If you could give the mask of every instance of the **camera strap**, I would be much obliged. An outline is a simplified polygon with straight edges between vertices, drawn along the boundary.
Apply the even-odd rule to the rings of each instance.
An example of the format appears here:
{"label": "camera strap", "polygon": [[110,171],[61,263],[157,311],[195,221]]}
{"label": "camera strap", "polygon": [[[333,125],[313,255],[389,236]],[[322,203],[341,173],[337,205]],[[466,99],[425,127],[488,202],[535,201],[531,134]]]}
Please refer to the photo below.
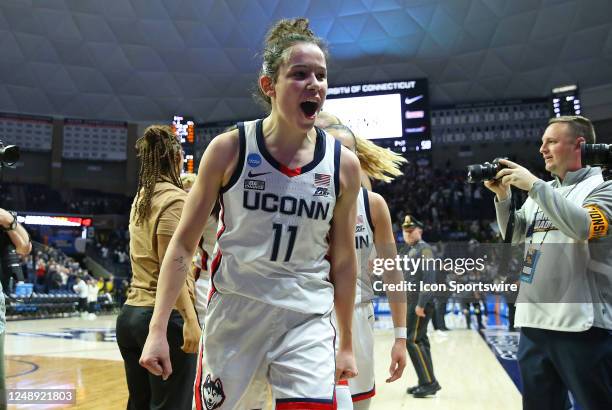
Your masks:
{"label": "camera strap", "polygon": [[508,244],[512,242],[512,238],[514,229],[515,222],[516,204],[516,197],[515,192],[513,192],[514,188],[511,186],[510,205],[510,211],[509,220],[508,220],[504,238],[504,243]]}

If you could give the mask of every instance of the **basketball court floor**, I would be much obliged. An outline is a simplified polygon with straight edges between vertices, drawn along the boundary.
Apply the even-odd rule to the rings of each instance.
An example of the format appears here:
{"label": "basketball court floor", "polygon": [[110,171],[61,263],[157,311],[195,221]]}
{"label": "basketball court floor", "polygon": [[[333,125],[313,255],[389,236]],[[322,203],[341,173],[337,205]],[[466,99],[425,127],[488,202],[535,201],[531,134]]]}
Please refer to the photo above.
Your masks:
{"label": "basketball court floor", "polygon": [[[20,321],[8,322],[5,345],[7,389],[74,389],[76,393],[76,405],[10,405],[9,409],[77,408],[82,409],[124,409],[127,401],[127,388],[120,354],[115,341],[115,316],[100,316],[93,320],[78,318]],[[476,330],[466,330],[462,328],[446,332],[430,332],[435,374],[443,388],[436,396],[423,399],[415,399],[405,393],[406,387],[416,384],[416,377],[409,361],[402,380],[387,384],[390,349],[393,339],[392,331],[376,329],[376,395],[373,400],[371,410],[419,409],[470,410],[516,410],[521,408],[521,395],[494,352]],[[485,337],[495,337],[495,330],[488,330]]]}

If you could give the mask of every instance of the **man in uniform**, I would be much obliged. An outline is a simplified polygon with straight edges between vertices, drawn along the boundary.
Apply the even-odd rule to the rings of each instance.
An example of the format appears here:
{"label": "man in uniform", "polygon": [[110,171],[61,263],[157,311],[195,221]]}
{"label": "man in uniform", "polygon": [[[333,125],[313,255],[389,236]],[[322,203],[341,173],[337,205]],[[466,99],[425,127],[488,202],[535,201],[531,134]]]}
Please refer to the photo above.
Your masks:
{"label": "man in uniform", "polygon": [[424,266],[426,260],[434,258],[431,246],[422,240],[424,224],[408,214],[402,224],[404,240],[408,246],[408,257],[415,261],[420,260],[419,269],[415,272],[408,272],[412,276],[407,279],[417,285],[415,292],[411,292],[408,298],[407,319],[408,334],[406,343],[408,352],[418,377],[418,385],[408,388],[407,393],[412,395],[416,398],[422,398],[436,393],[441,387],[435,377],[434,373],[429,340],[427,336],[427,326],[433,315],[434,309],[431,292],[418,292],[421,283],[436,284],[436,275],[435,271]]}

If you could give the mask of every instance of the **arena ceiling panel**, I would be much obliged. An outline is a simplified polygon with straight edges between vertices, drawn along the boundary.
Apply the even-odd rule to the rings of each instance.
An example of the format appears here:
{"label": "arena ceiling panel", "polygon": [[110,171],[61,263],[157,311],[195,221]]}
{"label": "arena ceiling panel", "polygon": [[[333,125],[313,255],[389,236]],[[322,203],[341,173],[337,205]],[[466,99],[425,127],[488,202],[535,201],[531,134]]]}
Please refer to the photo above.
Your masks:
{"label": "arena ceiling panel", "polygon": [[430,81],[431,103],[435,105],[509,98],[547,96],[553,86],[577,82],[584,88],[612,84],[612,2],[608,0],[171,0],[3,0],[0,4],[0,111],[142,122],[166,120],[176,113],[193,116],[199,121],[252,118],[262,114],[251,98],[261,60],[258,56],[266,30],[273,21],[283,17],[307,16],[313,27],[331,46],[330,83],[334,85],[427,77]]}

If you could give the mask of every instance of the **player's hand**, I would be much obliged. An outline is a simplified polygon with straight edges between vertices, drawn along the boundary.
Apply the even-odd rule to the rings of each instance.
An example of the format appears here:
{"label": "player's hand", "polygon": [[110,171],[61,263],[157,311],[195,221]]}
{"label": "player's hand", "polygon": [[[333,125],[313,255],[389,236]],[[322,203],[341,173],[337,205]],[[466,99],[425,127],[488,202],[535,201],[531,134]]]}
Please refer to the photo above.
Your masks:
{"label": "player's hand", "polygon": [[420,317],[424,317],[426,316],[424,307],[418,306],[416,306],[415,309],[415,314]]}
{"label": "player's hand", "polygon": [[400,338],[402,339],[396,339],[391,351],[391,364],[389,370],[390,377],[385,382],[390,383],[401,378],[402,375],[407,362],[406,351],[406,339]]}
{"label": "player's hand", "polygon": [[335,380],[336,384],[339,380],[346,380],[350,378],[357,376],[358,372],[354,356],[352,351],[342,350],[338,350],[336,357],[336,365]]}
{"label": "player's hand", "polygon": [[501,170],[496,174],[496,178],[501,180],[502,184],[514,186],[525,191],[530,191],[533,185],[538,179],[538,178],[525,168],[509,160],[501,159],[500,163],[508,167]]}
{"label": "player's hand", "polygon": [[197,353],[198,351],[199,343],[201,335],[201,329],[197,320],[186,320],[183,325],[183,344],[180,348],[186,353]]}
{"label": "player's hand", "polygon": [[169,353],[169,348],[166,335],[161,333],[158,334],[150,332],[146,340],[139,363],[142,367],[146,368],[149,372],[156,376],[161,376],[164,381],[172,374],[172,370]]}

